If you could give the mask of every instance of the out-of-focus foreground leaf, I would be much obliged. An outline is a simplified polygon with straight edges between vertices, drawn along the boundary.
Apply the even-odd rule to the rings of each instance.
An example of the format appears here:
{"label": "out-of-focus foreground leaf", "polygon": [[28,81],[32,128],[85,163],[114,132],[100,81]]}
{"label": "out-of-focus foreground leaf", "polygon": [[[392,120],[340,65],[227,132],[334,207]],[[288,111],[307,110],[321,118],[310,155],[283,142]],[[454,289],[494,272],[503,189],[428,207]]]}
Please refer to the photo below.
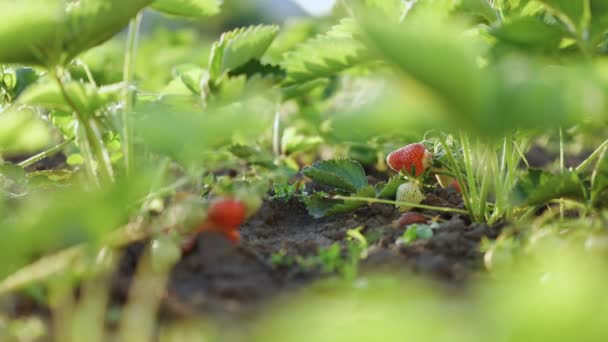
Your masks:
{"label": "out-of-focus foreground leaf", "polygon": [[172,15],[187,17],[199,17],[215,15],[219,13],[222,1],[218,0],[156,0],[152,3],[151,7],[159,11]]}

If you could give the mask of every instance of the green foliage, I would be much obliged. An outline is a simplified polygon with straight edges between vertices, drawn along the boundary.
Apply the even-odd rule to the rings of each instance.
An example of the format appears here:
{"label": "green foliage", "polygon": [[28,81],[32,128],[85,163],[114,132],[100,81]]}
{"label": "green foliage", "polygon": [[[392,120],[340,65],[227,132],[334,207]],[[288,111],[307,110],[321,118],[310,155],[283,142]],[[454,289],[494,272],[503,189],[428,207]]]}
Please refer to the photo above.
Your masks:
{"label": "green foliage", "polygon": [[499,43],[495,47],[496,50],[500,47],[505,48],[504,45],[512,46],[529,52],[550,54],[554,54],[558,52],[560,48],[562,40],[569,35],[568,31],[562,26],[557,23],[549,23],[537,17],[527,16],[517,18],[494,27],[490,32],[492,34],[499,39]]}
{"label": "green foliage", "polygon": [[12,107],[0,113],[0,151],[6,154],[12,154],[33,152],[46,146],[51,141],[51,133],[48,127],[37,114],[28,108],[19,109]]}
{"label": "green foliage", "polygon": [[405,178],[398,174],[391,177],[388,182],[385,183],[381,182],[376,185],[377,193],[377,197],[379,198],[394,199],[396,195],[398,187],[402,184],[406,183],[407,181]]}
{"label": "green foliage", "polygon": [[297,45],[292,51],[286,53],[283,60],[282,65],[287,71],[287,84],[301,83],[319,78],[329,77],[347,69],[361,64],[370,60],[369,54],[365,46],[357,39],[358,31],[355,21],[351,19],[343,19],[339,24],[333,27],[329,32],[317,36]]}
{"label": "green foliage", "polygon": [[364,171],[361,165],[356,161],[348,159],[335,159],[331,160],[321,161],[303,169],[303,174],[312,179],[317,183],[323,185],[328,186],[349,192],[356,192],[368,186],[368,182]]}
{"label": "green foliage", "polygon": [[421,239],[427,240],[432,238],[434,234],[432,230],[438,226],[436,223],[432,225],[426,225],[414,224],[407,227],[403,234],[399,239],[402,244],[406,245],[416,240]]}
{"label": "green foliage", "polygon": [[51,110],[55,110],[65,112],[71,112],[73,109],[72,104],[82,115],[89,115],[106,106],[119,100],[124,86],[123,84],[118,84],[103,86],[98,88],[88,83],[74,82],[65,83],[64,87],[68,100],[55,80],[47,78],[29,87],[18,99],[17,103],[33,106],[39,106]]}
{"label": "green foliage", "polygon": [[0,53],[0,63],[11,63],[51,65],[73,58],[85,50],[102,43],[121,31],[128,23],[130,19],[153,0],[134,0],[130,1],[114,0],[90,0],[66,3],[62,0],[36,1],[32,2],[6,1],[0,4],[0,21],[2,25],[0,32],[0,39],[3,43]]}
{"label": "green foliage", "polygon": [[[304,199],[309,214],[316,218],[324,217],[338,214],[351,212],[367,204],[367,201],[341,200],[336,200],[322,192],[317,192]],[[375,197],[375,189],[371,186],[365,186],[356,191],[352,195],[356,197]]]}
{"label": "green foliage", "polygon": [[281,140],[281,151],[286,154],[290,154],[298,152],[309,151],[315,148],[320,145],[323,141],[322,137],[316,136],[306,136],[298,133],[296,129],[292,127],[288,127],[283,133]]}
{"label": "green foliage", "polygon": [[237,29],[225,33],[221,36],[219,41],[213,44],[209,65],[210,76],[212,80],[217,80],[225,73],[243,66],[252,60],[259,60],[264,54],[278,34],[279,27],[271,25],[260,25]]}
{"label": "green foliage", "polygon": [[568,171],[561,174],[556,175],[540,170],[529,170],[528,174],[520,177],[514,190],[514,200],[516,204],[531,206],[544,204],[553,199],[564,197],[575,199],[577,200],[584,199],[584,193],[583,186],[577,173]]}
{"label": "green foliage", "polygon": [[593,173],[591,187],[591,194],[590,199],[593,206],[602,208],[608,205],[608,150],[605,149],[600,156],[596,166]]}
{"label": "green foliage", "polygon": [[154,0],[151,7],[159,11],[172,15],[187,17],[201,17],[214,15],[219,13],[222,2],[221,0]]}

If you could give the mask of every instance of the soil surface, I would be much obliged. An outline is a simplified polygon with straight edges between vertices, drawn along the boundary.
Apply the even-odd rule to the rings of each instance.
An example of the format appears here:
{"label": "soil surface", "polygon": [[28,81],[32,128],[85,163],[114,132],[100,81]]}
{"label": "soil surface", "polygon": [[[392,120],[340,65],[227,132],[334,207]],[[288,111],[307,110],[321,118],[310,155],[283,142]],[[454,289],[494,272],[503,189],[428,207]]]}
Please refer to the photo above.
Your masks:
{"label": "soil surface", "polygon": [[[200,235],[197,247],[183,258],[172,271],[166,296],[163,305],[163,314],[172,317],[204,312],[218,316],[232,318],[253,313],[258,305],[279,294],[304,286],[321,277],[328,276],[316,268],[304,267],[296,263],[288,265],[279,265],[271,263],[271,257],[279,252],[286,257],[303,257],[317,255],[320,249],[328,247],[337,242],[344,244],[348,229],[363,227],[361,231],[371,242],[368,257],[360,262],[360,272],[385,268],[393,270],[413,271],[432,276],[448,286],[460,286],[466,283],[467,276],[482,269],[482,255],[478,247],[483,236],[492,239],[498,236],[500,228],[485,225],[471,224],[463,217],[429,211],[420,211],[430,218],[440,223],[431,240],[418,240],[404,246],[396,242],[405,230],[392,223],[403,214],[392,206],[381,204],[370,205],[351,213],[316,219],[309,215],[304,205],[296,198],[286,202],[279,200],[267,200],[258,213],[246,222],[241,229],[242,241],[237,245],[231,244],[221,236],[211,233]],[[114,298],[124,302],[143,244],[137,244],[129,247],[122,261],[115,281]],[[462,207],[462,201],[459,194],[453,190],[437,189],[427,194],[424,203],[452,207]]]}

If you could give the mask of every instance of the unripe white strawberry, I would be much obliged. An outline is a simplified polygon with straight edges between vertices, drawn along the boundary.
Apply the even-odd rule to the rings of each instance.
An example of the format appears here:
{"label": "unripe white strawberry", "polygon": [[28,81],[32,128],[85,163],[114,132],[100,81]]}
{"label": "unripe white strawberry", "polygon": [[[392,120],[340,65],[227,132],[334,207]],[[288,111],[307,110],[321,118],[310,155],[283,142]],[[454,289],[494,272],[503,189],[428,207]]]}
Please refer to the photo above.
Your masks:
{"label": "unripe white strawberry", "polygon": [[[424,196],[419,187],[414,183],[405,183],[400,185],[397,191],[396,198],[396,202],[405,202],[415,204],[421,203],[424,198]],[[396,205],[402,211],[407,211],[413,208],[411,206],[403,205]]]}

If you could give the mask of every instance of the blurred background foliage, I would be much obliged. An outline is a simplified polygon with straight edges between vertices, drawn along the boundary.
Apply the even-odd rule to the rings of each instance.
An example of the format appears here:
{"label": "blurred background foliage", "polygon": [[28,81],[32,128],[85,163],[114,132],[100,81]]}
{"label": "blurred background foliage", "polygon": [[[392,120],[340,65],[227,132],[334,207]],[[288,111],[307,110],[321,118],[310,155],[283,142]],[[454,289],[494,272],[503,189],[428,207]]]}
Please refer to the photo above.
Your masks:
{"label": "blurred background foliage", "polygon": [[[40,257],[72,247],[77,249],[38,268],[39,274],[25,273],[0,287],[4,291],[43,281],[68,278],[70,286],[88,279],[85,271],[104,247],[129,243],[131,235],[119,229],[146,222],[156,234],[161,226],[151,207],[164,207],[163,196],[184,188],[201,196],[239,190],[260,195],[266,193],[272,183],[287,182],[305,163],[347,154],[366,166],[382,169],[385,152],[434,132],[464,133],[488,146],[519,133],[555,147],[555,133],[562,127],[568,151],[594,150],[605,139],[608,79],[608,7],[603,0],[359,0],[319,3],[329,11],[315,18],[290,0],[225,1],[219,8],[216,1],[204,1],[197,10],[167,6],[161,1],[124,1],[79,1],[64,2],[0,0],[0,198],[0,277],[8,275]],[[516,249],[508,238],[485,247],[492,276],[485,276],[465,299],[451,297],[410,276],[366,276],[353,282],[327,281],[277,304],[249,327],[253,341],[291,340],[352,341],[415,339],[432,341],[511,340],[605,340],[604,317],[607,304],[602,292],[607,244],[601,237],[605,215],[601,213],[592,221],[578,220],[549,227],[519,222],[514,231],[532,237]],[[159,336],[168,340],[218,335],[212,321],[202,325],[196,320],[162,327]],[[132,80],[125,77],[128,22],[145,6]],[[39,170],[26,159],[60,143],[66,160]],[[1,318],[0,337],[38,332],[39,320],[13,321]],[[132,125],[136,165],[130,176],[123,166],[127,125]],[[54,292],[39,291],[29,286],[30,295],[49,302]],[[590,172],[584,173],[583,184],[591,183]]]}

